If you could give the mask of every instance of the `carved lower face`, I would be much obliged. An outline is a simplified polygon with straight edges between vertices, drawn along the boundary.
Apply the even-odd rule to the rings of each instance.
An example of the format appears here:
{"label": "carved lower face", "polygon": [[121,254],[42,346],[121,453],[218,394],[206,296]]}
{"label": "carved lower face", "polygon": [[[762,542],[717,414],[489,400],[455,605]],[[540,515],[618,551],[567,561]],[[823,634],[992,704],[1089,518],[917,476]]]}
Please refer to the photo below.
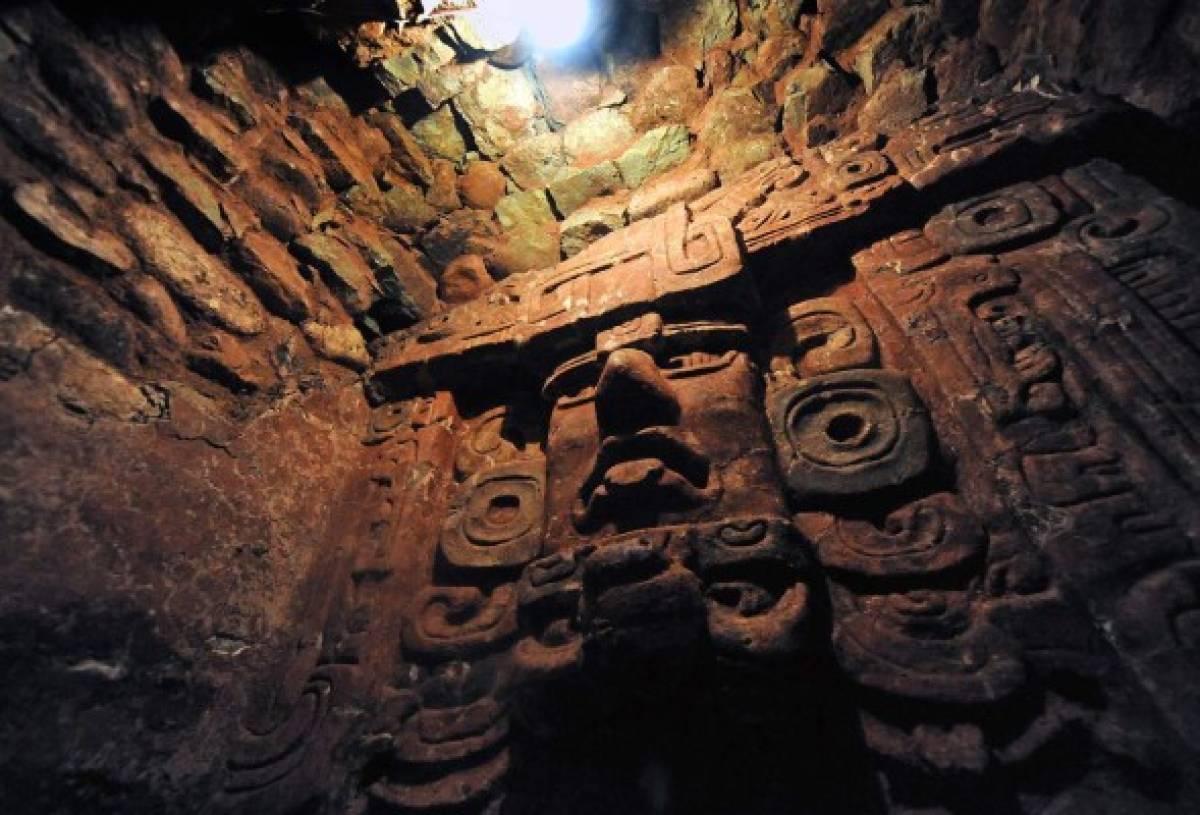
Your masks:
{"label": "carved lower face", "polygon": [[555,399],[548,437],[548,548],[554,550],[632,530],[747,515],[784,515],[783,499],[773,472],[756,368],[741,347],[747,336],[744,328],[727,324],[705,323],[665,326],[651,315],[598,337],[597,351],[563,364],[547,382],[547,394]]}

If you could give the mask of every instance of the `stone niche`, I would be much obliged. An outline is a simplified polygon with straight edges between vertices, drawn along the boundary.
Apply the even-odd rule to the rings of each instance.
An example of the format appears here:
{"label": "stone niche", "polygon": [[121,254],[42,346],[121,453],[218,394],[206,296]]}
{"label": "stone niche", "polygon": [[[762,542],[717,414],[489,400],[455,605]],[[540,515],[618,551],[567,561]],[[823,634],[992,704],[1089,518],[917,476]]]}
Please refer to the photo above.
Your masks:
{"label": "stone niche", "polygon": [[605,0],[581,50],[550,59],[471,24],[466,2],[286,1],[152,11],[43,0],[0,8],[0,690],[0,811],[18,813],[139,812],[276,815],[697,813],[727,815],[1182,813],[1200,811],[1200,181],[1195,158],[1195,3],[936,2],[741,0]]}

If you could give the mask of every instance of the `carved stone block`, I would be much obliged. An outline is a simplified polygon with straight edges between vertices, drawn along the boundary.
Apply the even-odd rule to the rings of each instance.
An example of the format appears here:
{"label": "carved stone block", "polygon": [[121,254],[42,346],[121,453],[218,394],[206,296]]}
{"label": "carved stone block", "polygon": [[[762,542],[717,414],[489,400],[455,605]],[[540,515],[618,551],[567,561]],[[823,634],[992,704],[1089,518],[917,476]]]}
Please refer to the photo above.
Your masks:
{"label": "carved stone block", "polygon": [[505,647],[517,634],[517,610],[515,589],[510,585],[500,585],[489,595],[474,586],[444,587],[431,587],[417,596],[404,625],[403,644],[413,655],[437,659],[463,658],[488,653]]}
{"label": "carved stone block", "polygon": [[1048,94],[1032,91],[1019,91],[984,101],[969,99],[945,104],[898,134],[883,149],[906,181],[919,190],[928,188],[950,175],[981,164],[1000,155],[1019,143],[1042,144],[1062,137],[1067,133],[1081,130],[1097,119],[1104,109],[1103,104],[1091,97]]}
{"label": "carved stone block", "polygon": [[513,649],[513,662],[522,682],[536,683],[564,675],[579,667],[582,661],[582,634],[576,624],[583,588],[581,571],[584,558],[593,551],[590,546],[581,550],[558,552],[535,561],[525,568],[518,584],[518,597],[521,630],[525,635]]}
{"label": "carved stone block", "polygon": [[803,378],[852,369],[874,368],[878,362],[878,351],[873,333],[856,307],[848,300],[840,298],[819,298],[803,301],[789,308],[771,344],[771,372],[773,376]]}
{"label": "carved stone block", "polygon": [[[359,504],[365,524],[344,575],[352,585],[321,607],[308,666],[291,676],[289,701],[253,728],[262,749],[237,761],[238,789],[264,791],[285,775],[319,773],[355,734],[368,732],[367,797],[348,802],[356,810],[497,812],[509,769],[509,705],[534,732],[575,748],[574,716],[627,727],[653,728],[695,708],[712,734],[733,721],[808,736],[795,707],[820,707],[812,734],[850,733],[829,743],[831,760],[859,761],[883,775],[881,812],[971,808],[1011,778],[1058,784],[1057,756],[1087,755],[1085,773],[1116,757],[1139,771],[1162,769],[1117,718],[1127,701],[1155,734],[1160,720],[1195,747],[1200,533],[1200,382],[1200,221],[1194,213],[1103,161],[992,191],[983,163],[1039,156],[1032,149],[1066,134],[1068,152],[1101,108],[1044,90],[943,107],[890,138],[863,134],[768,163],[717,191],[611,234],[564,263],[520,277],[379,344],[378,396],[454,391],[377,409],[367,441],[370,477]],[[1058,812],[1057,791],[1005,798],[999,806]],[[532,761],[516,761],[519,794],[552,775]],[[366,711],[373,728],[324,725],[349,708]],[[878,240],[854,257],[855,279],[841,277],[840,251]],[[807,274],[795,241],[832,268]],[[306,742],[319,743],[324,763],[305,763]],[[344,700],[327,675],[363,691]],[[544,404],[521,400],[540,380]],[[749,273],[741,253],[760,254]]]}
{"label": "carved stone block", "polygon": [[1014,646],[997,628],[970,618],[969,605],[962,592],[927,591],[875,596],[859,599],[860,611],[846,615],[839,621],[834,634],[834,648],[840,665],[857,683],[908,699],[961,705],[995,702],[1019,690],[1027,674]]}
{"label": "carved stone block", "polygon": [[457,380],[492,366],[512,364],[520,357],[536,367],[545,357],[554,357],[579,342],[580,336],[614,325],[651,308],[666,313],[708,302],[745,300],[747,308],[753,305],[754,292],[741,277],[743,269],[741,250],[731,225],[726,219],[706,215],[692,220],[682,203],[662,215],[638,223],[596,242],[574,257],[550,269],[526,275],[491,290],[483,300],[466,303],[437,318],[388,338],[378,350],[377,376],[387,381],[398,381],[431,363],[442,376]]}
{"label": "carved stone block", "polygon": [[621,668],[662,660],[692,651],[702,643],[705,613],[700,582],[694,574],[680,565],[669,553],[682,545],[685,538],[683,529],[658,529],[618,536],[607,541],[586,559],[583,566],[584,603],[580,616],[590,645],[603,663]]}
{"label": "carved stone block", "polygon": [[756,253],[783,242],[801,239],[822,229],[863,215],[876,200],[900,185],[900,178],[893,176],[843,191],[835,187],[831,189],[814,183],[773,193],[761,204],[749,210],[738,223],[738,230],[749,251]]}
{"label": "carved stone block", "polygon": [[787,660],[794,663],[811,654],[810,644],[815,631],[809,584],[812,566],[808,549],[785,519],[741,518],[691,529],[690,544],[695,561],[693,566],[703,580],[709,638],[717,653],[740,660],[777,662]]}
{"label": "carved stone block", "polygon": [[847,191],[864,187],[880,180],[894,172],[891,162],[883,153],[876,150],[858,150],[854,151],[839,151],[835,154],[827,156],[829,185],[843,191]]}
{"label": "carved stone block", "polygon": [[1049,193],[1036,184],[1020,184],[1003,190],[949,206],[930,221],[925,228],[926,234],[948,252],[955,255],[1001,250],[1032,241],[1051,234],[1064,219],[1064,214]]}
{"label": "carved stone block", "polygon": [[796,518],[800,530],[815,544],[822,566],[835,573],[873,578],[933,578],[980,561],[986,550],[986,539],[979,522],[969,514],[954,495],[939,493],[906,505],[888,516],[880,529],[870,522],[846,519],[824,514],[802,514]]}
{"label": "carved stone block", "polygon": [[1134,655],[1145,674],[1163,694],[1165,715],[1173,721],[1177,730],[1194,747],[1200,746],[1200,690],[1194,680],[1200,670],[1200,560],[1187,560],[1153,573],[1137,583],[1123,598],[1118,609],[1115,628],[1120,648]]}
{"label": "carved stone block", "polygon": [[395,741],[394,754],[399,761],[409,764],[434,764],[461,760],[491,747],[504,739],[508,732],[508,722],[503,705],[492,698],[486,697],[463,707],[420,710],[406,723]]}
{"label": "carved stone block", "polygon": [[731,183],[724,185],[693,202],[689,207],[693,212],[727,218],[736,222],[751,208],[759,204],[773,192],[798,186],[805,182],[811,175],[803,166],[788,158],[778,158],[766,162],[747,172]]}
{"label": "carved stone block", "polygon": [[261,730],[247,729],[241,736],[227,762],[226,792],[233,795],[245,795],[268,789],[291,774],[305,762],[309,749],[315,740],[317,730],[328,714],[338,670],[320,671],[306,681],[292,707],[281,720]]}
{"label": "carved stone block", "polygon": [[535,457],[540,453],[528,450],[533,444],[533,435],[536,430],[525,421],[527,410],[524,405],[514,406],[507,405],[494,408],[469,421],[467,431],[458,448],[455,461],[456,475],[461,478],[472,476],[487,468],[520,458]]}
{"label": "carved stone block", "polygon": [[930,424],[926,413],[905,377],[883,371],[851,371],[816,377],[773,392],[768,398],[768,411],[780,461],[788,487],[798,501],[852,495],[898,486],[924,472],[930,461]]}
{"label": "carved stone block", "polygon": [[376,761],[383,775],[368,788],[373,810],[413,812],[418,811],[441,812],[456,808],[485,806],[498,791],[510,768],[508,704],[497,699],[496,673],[487,662],[468,666],[460,664],[437,671],[407,694],[412,700],[399,699],[404,709],[392,724],[391,748]]}
{"label": "carved stone block", "polygon": [[[928,398],[954,420],[944,424],[978,462],[974,495],[996,493],[1011,514],[996,507],[993,523],[1015,522],[1050,560],[1056,580],[1080,597],[1095,626],[1110,633],[1122,659],[1181,738],[1191,740],[1197,724],[1198,699],[1184,676],[1194,672],[1193,611],[1200,521],[1193,495],[1200,482],[1195,406],[1200,395],[1195,375],[1200,366],[1194,331],[1198,215],[1106,162],[1095,161],[1032,184],[1023,184],[949,208],[915,238],[910,234],[877,245],[855,259],[864,281],[902,338],[897,353],[930,372]],[[1004,227],[989,235],[964,235],[960,226],[981,220],[972,211]],[[935,258],[939,250],[958,257],[911,265],[910,257]],[[935,251],[905,252],[904,245],[937,246]]]}
{"label": "carved stone block", "polygon": [[522,566],[539,555],[542,543],[545,484],[544,463],[540,460],[514,462],[482,471],[464,483],[450,508],[442,531],[440,551],[449,563],[463,568],[498,568]]}

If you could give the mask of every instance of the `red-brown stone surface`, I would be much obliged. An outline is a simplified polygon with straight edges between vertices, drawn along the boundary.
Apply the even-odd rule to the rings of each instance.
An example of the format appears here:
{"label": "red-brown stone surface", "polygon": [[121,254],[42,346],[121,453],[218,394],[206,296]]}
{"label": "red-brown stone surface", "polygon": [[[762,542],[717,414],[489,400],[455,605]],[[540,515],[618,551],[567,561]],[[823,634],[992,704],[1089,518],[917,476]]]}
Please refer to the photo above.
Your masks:
{"label": "red-brown stone surface", "polygon": [[1195,3],[780,0],[601,0],[585,45],[564,58],[474,27],[457,2],[303,0],[141,10],[42,0],[0,8],[0,688],[0,808],[3,812],[472,813],[1170,813],[1200,810],[1200,698],[1196,690],[1200,568],[1200,444],[1195,439],[1199,341]]}

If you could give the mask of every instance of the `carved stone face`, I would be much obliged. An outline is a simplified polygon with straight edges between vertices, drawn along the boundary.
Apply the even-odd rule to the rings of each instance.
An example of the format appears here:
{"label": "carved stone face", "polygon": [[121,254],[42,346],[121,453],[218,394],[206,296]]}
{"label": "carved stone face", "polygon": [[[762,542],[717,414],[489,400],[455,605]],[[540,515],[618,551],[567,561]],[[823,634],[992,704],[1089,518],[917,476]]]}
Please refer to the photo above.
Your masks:
{"label": "carved stone face", "polygon": [[547,550],[555,550],[633,530],[746,516],[785,516],[782,493],[774,471],[757,370],[743,349],[747,336],[745,327],[722,323],[663,324],[658,315],[648,315],[597,336],[597,350],[562,364],[546,382],[546,395],[554,400],[548,436]]}
{"label": "carved stone face", "polygon": [[545,392],[553,401],[547,443],[546,569],[527,570],[521,592],[528,620],[550,594],[550,571],[561,571],[561,594],[579,628],[574,644],[545,623],[546,637],[531,629],[520,653],[540,674],[577,659],[572,650],[586,643],[586,659],[602,674],[634,667],[640,694],[655,686],[648,675],[678,677],[680,672],[656,670],[710,647],[727,658],[757,662],[796,661],[811,638],[809,583],[812,568],[806,544],[791,532],[763,407],[761,377],[745,350],[749,334],[743,326],[713,321],[664,325],[658,315],[648,315],[597,335],[595,351],[562,364],[547,380]]}

